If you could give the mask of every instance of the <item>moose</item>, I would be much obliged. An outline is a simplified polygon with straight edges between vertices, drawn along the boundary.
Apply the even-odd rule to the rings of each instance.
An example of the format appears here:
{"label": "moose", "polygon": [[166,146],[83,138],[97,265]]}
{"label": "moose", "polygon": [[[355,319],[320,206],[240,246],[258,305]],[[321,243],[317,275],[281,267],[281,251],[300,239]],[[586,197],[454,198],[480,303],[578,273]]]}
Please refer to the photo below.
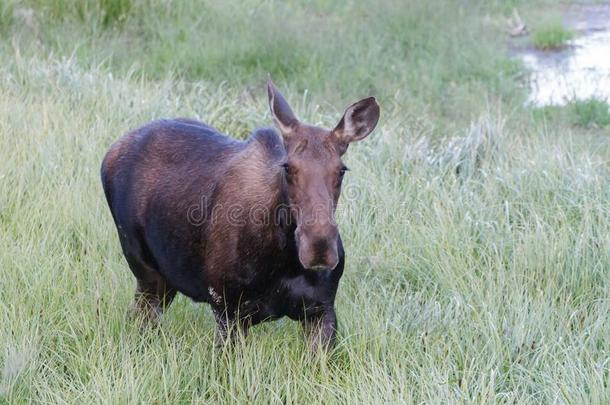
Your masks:
{"label": "moose", "polygon": [[335,217],[343,178],[348,168],[340,161],[350,143],[361,140],[372,132],[379,120],[380,108],[374,97],[365,98],[348,107],[337,125],[331,130],[300,122],[286,100],[269,78],[267,89],[270,112],[277,129],[256,129],[245,142],[231,138],[202,122],[183,118],[154,121],[121,137],[108,150],[101,167],[103,189],[116,226],[123,254],[138,283],[132,308],[143,319],[155,322],[179,292],[198,302],[206,302],[211,305],[217,325],[215,337],[218,345],[231,340],[233,329],[245,334],[251,325],[285,316],[301,322],[312,349],[329,349],[336,339],[337,321],[334,305],[338,284],[344,270],[345,254]]}

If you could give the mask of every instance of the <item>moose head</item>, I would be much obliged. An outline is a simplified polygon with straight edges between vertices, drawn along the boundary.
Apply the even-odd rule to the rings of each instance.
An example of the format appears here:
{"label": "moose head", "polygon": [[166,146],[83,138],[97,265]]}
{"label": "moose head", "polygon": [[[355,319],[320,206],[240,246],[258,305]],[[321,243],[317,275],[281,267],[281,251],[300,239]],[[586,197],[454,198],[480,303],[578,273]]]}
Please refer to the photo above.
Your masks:
{"label": "moose head", "polygon": [[315,270],[335,269],[339,261],[338,252],[339,231],[334,218],[344,175],[348,169],[341,159],[350,143],[362,140],[372,132],[379,120],[380,108],[374,97],[365,98],[349,106],[336,126],[332,130],[306,124],[299,121],[286,100],[269,79],[268,86],[268,96],[271,113],[275,124],[281,133],[286,151],[286,157],[283,166],[286,193],[292,216],[296,224],[295,238],[299,260],[304,268]]}

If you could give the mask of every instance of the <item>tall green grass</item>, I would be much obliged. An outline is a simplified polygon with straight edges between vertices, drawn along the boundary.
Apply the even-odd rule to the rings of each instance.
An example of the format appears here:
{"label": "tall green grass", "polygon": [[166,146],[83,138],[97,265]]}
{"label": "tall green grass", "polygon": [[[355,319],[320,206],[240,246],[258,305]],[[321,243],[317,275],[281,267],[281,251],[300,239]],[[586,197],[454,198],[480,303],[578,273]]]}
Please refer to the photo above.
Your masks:
{"label": "tall green grass", "polygon": [[[473,3],[472,8],[452,2],[383,2],[373,9],[356,2],[249,2],[245,5],[183,2],[149,3],[133,0],[123,22],[106,26],[98,19],[67,14],[46,19],[42,14],[49,3],[27,3],[36,11],[37,29],[16,24],[11,11],[7,39],[0,42],[0,270],[0,402],[93,403],[169,402],[222,403],[606,403],[610,398],[610,292],[609,143],[607,137],[549,120],[531,120],[513,80],[516,69],[499,48],[502,17],[495,4]],[[335,124],[346,104],[373,93],[382,101],[382,120],[370,138],[351,147],[345,158],[350,168],[338,216],[349,259],[336,302],[341,330],[337,349],[327,356],[310,356],[297,324],[284,320],[255,327],[247,341],[230,351],[213,351],[213,318],[208,308],[179,296],[158,329],[142,330],[125,317],[135,284],[122,255],[99,182],[98,169],[106,148],[122,133],[156,117],[195,116],[241,139],[257,126],[270,125],[262,84],[270,70],[304,121],[329,126]],[[196,14],[196,8],[206,6],[212,12]],[[218,42],[213,46],[205,42],[206,34]],[[219,65],[206,68],[206,59]]]}
{"label": "tall green grass", "polygon": [[555,50],[566,46],[569,40],[570,40],[574,37],[574,33],[563,25],[560,21],[553,21],[542,24],[535,28],[532,37],[532,41],[535,47],[544,50]]}
{"label": "tall green grass", "polygon": [[572,121],[577,125],[587,128],[592,127],[603,128],[610,125],[610,106],[606,100],[594,98],[586,100],[577,100],[572,103],[569,110]]}

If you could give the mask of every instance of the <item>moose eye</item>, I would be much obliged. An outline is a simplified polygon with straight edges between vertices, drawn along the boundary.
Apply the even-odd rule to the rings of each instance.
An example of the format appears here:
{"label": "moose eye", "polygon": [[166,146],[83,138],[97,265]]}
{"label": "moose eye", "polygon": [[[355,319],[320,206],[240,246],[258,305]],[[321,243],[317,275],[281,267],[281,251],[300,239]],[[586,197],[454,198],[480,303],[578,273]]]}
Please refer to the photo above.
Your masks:
{"label": "moose eye", "polygon": [[343,177],[348,170],[349,172],[349,168],[345,166],[342,166],[340,170],[340,177]]}

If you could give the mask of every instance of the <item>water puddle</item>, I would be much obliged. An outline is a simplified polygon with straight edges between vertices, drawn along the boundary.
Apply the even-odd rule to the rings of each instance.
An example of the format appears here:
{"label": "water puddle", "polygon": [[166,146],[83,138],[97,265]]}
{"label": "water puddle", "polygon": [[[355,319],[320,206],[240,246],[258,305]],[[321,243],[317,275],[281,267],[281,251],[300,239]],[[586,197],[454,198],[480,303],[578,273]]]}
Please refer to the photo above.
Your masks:
{"label": "water puddle", "polygon": [[538,106],[555,105],[563,105],[573,100],[584,100],[594,98],[610,101],[610,3],[601,5],[577,6],[565,9],[565,20],[566,26],[573,30],[576,35],[565,48],[555,51],[542,51],[529,47],[517,49],[515,54],[523,60],[525,65],[531,73],[528,81],[530,88],[530,94],[527,103]]}

